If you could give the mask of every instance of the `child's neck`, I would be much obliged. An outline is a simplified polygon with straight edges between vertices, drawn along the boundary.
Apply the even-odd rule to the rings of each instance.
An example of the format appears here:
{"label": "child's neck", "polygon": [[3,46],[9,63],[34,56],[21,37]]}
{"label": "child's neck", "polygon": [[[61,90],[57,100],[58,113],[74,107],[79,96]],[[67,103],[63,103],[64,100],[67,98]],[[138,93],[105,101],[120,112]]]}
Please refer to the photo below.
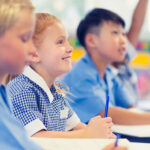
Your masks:
{"label": "child's neck", "polygon": [[55,78],[55,77],[50,76],[46,70],[42,67],[40,65],[36,65],[34,66],[33,67],[33,68],[45,81],[49,88],[51,87],[54,82]]}
{"label": "child's neck", "polygon": [[97,69],[100,74],[101,78],[105,79],[104,78],[107,66],[109,65],[109,63],[101,57],[100,58],[99,54],[92,53],[94,54],[90,54],[90,56],[94,63]]}
{"label": "child's neck", "polygon": [[0,86],[2,84],[6,74],[5,74],[1,72],[0,73]]}

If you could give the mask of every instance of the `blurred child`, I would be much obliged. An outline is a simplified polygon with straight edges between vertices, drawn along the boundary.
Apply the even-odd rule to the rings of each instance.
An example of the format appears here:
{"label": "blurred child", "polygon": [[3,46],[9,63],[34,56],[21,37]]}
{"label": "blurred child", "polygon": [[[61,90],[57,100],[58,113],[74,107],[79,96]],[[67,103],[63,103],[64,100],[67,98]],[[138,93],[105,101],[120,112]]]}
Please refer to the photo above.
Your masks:
{"label": "blurred child", "polygon": [[5,90],[5,86],[2,85],[2,82],[6,74],[10,74],[12,75],[21,73],[24,67],[27,62],[27,58],[26,57],[28,53],[34,53],[35,49],[32,43],[32,38],[31,38],[34,30],[35,22],[35,16],[33,13],[34,8],[29,0],[0,0],[0,85],[0,140],[0,148],[1,150],[34,149],[38,150],[42,149],[36,145],[29,140],[23,127],[14,117],[11,111],[9,102],[7,99],[6,91]]}
{"label": "blurred child", "polygon": [[84,57],[79,60],[79,61],[73,68],[64,78],[63,80],[66,85],[70,87],[70,91],[73,95],[67,95],[76,102],[70,102],[72,107],[79,117],[83,123],[88,123],[91,118],[98,115],[104,115],[104,110],[106,101],[106,97],[109,96],[110,100],[109,116],[112,117],[114,123],[119,124],[150,124],[150,113],[146,112],[140,114],[132,112],[124,108],[129,108],[134,104],[134,100],[128,94],[128,89],[121,83],[117,80],[109,67],[113,62],[120,62],[124,59],[126,52],[126,45],[127,41],[124,29],[125,25],[124,21],[121,17],[114,13],[108,10],[104,9],[97,8],[88,13],[85,17],[80,23],[77,30],[77,35],[80,42],[87,52]]}
{"label": "blurred child", "polygon": [[116,74],[116,76],[121,83],[128,89],[128,92],[125,94],[129,95],[129,97],[135,101],[135,104],[139,98],[137,83],[137,76],[133,69],[132,70],[129,66],[130,61],[136,56],[136,46],[137,42],[142,26],[144,22],[144,20],[146,13],[148,2],[148,0],[139,0],[139,1],[135,9],[133,14],[131,26],[128,33],[125,35],[127,35],[128,43],[127,48],[127,52],[125,58],[120,62],[115,62],[113,63],[113,67],[111,67],[112,71]]}

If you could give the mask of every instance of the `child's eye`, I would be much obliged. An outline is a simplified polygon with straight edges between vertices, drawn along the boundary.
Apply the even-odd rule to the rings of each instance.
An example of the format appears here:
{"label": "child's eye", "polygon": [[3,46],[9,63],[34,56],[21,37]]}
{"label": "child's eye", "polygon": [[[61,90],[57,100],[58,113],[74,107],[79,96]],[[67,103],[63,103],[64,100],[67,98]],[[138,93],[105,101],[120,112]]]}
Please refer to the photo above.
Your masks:
{"label": "child's eye", "polygon": [[20,38],[22,42],[26,43],[31,37],[31,35],[29,34],[24,34],[26,35],[21,35]]}
{"label": "child's eye", "polygon": [[114,31],[111,33],[115,34],[119,34],[119,32],[118,31]]}
{"label": "child's eye", "polygon": [[25,43],[29,40],[26,38],[21,38],[21,41]]}
{"label": "child's eye", "polygon": [[62,40],[60,40],[56,43],[59,44],[63,44],[64,41]]}

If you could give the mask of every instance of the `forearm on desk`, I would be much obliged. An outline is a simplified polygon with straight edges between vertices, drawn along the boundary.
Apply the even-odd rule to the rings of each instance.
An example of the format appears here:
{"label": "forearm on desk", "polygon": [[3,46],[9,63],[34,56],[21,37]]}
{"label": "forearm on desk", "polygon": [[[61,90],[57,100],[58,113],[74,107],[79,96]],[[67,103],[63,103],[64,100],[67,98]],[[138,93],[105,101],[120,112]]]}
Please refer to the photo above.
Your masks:
{"label": "forearm on desk", "polygon": [[[145,112],[141,113],[131,112],[127,109],[126,109],[119,107],[110,107],[108,112],[108,116],[111,117],[114,124],[127,125],[135,125],[150,124],[150,114],[149,112]],[[104,112],[106,111],[103,111],[99,114],[102,116],[104,116]]]}
{"label": "forearm on desk", "polygon": [[87,127],[87,125],[83,123],[79,123],[76,127],[74,127],[71,131],[83,129],[86,127]]}
{"label": "forearm on desk", "polygon": [[65,132],[59,131],[45,131],[43,130],[38,132],[31,137],[36,137],[51,138],[88,138],[88,135],[86,131],[86,128],[83,129],[70,131]]}

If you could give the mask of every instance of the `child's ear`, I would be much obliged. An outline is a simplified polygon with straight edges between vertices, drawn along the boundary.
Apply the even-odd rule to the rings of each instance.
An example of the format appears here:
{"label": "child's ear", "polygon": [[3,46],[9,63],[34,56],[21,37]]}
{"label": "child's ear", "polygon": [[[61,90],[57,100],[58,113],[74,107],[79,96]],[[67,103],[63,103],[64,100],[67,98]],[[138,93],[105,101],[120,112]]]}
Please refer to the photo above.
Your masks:
{"label": "child's ear", "polygon": [[96,35],[91,33],[88,33],[85,37],[85,42],[87,47],[92,48],[96,48],[97,43],[96,39]]}

